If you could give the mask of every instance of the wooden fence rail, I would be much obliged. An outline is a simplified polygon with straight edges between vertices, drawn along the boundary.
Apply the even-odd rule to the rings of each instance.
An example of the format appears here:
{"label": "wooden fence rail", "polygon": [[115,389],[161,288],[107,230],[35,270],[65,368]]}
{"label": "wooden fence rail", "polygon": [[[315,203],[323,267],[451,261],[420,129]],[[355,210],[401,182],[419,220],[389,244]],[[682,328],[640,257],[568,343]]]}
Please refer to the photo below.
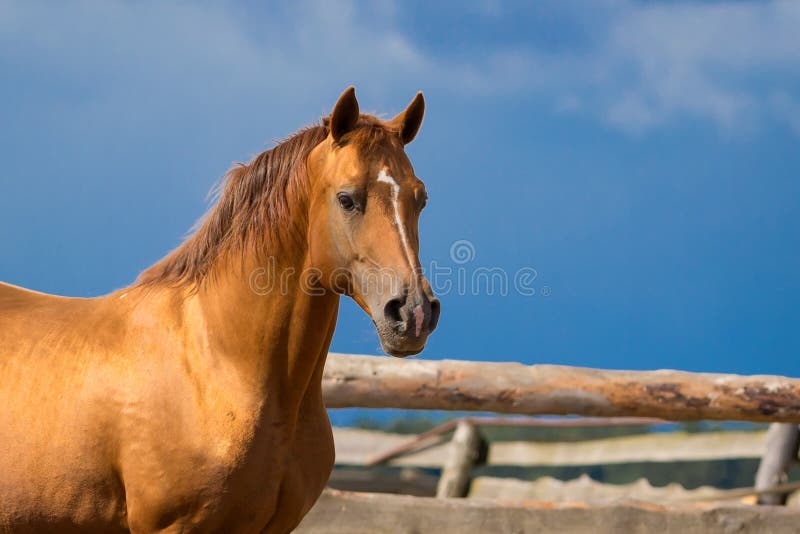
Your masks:
{"label": "wooden fence rail", "polygon": [[684,372],[668,370],[652,371],[615,371],[547,365],[528,366],[517,363],[495,363],[456,361],[397,360],[384,357],[330,354],[324,371],[323,392],[328,408],[357,407],[374,408],[431,409],[526,414],[658,417],[671,420],[732,420],[800,423],[800,379],[774,376],[746,376]]}
{"label": "wooden fence rail", "polygon": [[[692,433],[680,432],[660,432],[567,442],[497,441],[491,443],[486,460],[487,465],[525,467],[611,465],[646,462],[699,462],[738,459],[757,459],[762,457],[767,449],[766,431],[725,431]],[[372,467],[375,454],[394,449],[408,442],[409,436],[352,428],[333,428],[337,465]],[[427,443],[425,448],[405,452],[401,455],[386,459],[388,465],[407,467],[442,468],[450,456],[449,441],[440,440],[434,444]],[[776,480],[760,487],[766,487],[781,480]]]}
{"label": "wooden fence rail", "polygon": [[619,502],[591,505],[579,503],[550,503],[538,501],[494,501],[483,499],[436,499],[393,495],[355,493],[327,490],[295,532],[321,534],[434,532],[440,534],[475,532],[545,532],[549,534],[614,534],[622,532],[647,532],[693,534],[732,532],[740,534],[768,533],[772,534],[797,533],[800,522],[800,510],[782,507],[764,507],[724,506],[686,503],[661,506],[649,503]]}

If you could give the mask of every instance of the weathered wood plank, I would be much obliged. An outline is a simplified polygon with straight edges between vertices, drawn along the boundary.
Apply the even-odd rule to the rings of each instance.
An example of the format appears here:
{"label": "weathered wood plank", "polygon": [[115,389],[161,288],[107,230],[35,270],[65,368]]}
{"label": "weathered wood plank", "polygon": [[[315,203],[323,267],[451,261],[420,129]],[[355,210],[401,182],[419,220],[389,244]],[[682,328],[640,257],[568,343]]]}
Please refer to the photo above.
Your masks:
{"label": "weathered wood plank", "polygon": [[773,376],[745,376],[661,370],[657,371],[616,371],[546,365],[527,366],[517,363],[491,363],[444,360],[440,361],[402,360],[371,356],[331,354],[325,367],[323,389],[326,405],[331,408],[350,407],[456,410],[525,414],[569,414],[603,416],[633,416],[656,417],[672,420],[739,420],[800,423],[800,379]]}
{"label": "weathered wood plank", "polygon": [[461,422],[466,421],[477,427],[483,428],[490,427],[541,428],[576,428],[630,426],[642,426],[657,425],[667,423],[663,419],[651,418],[613,417],[578,417],[543,418],[483,416],[471,416],[451,419],[413,437],[401,444],[373,455],[366,465],[370,466],[383,464],[394,458],[434,445],[443,440],[443,434],[452,430]]}
{"label": "weathered wood plank", "polygon": [[[636,462],[666,462],[718,460],[742,458],[761,458],[765,451],[766,432],[729,431],[725,432],[691,433],[681,432],[657,433],[573,442],[493,442],[489,449],[487,464],[492,465],[533,466],[563,466],[616,464]],[[336,463],[342,465],[364,465],[377,452],[390,449],[407,440],[409,436],[360,429],[344,428],[333,428],[336,451]],[[387,465],[416,467],[441,468],[445,463],[448,452],[448,442],[444,442],[391,460]]]}
{"label": "weathered wood plank", "polygon": [[329,534],[407,533],[434,532],[438,534],[484,532],[536,532],[581,534],[626,533],[657,533],[697,534],[732,532],[747,534],[768,532],[772,534],[795,533],[800,522],[800,510],[785,507],[696,505],[691,504],[662,506],[653,504],[621,503],[590,506],[582,503],[562,504],[533,501],[490,501],[482,499],[444,499],[378,494],[354,493],[326,490],[295,532],[302,533]]}
{"label": "weathered wood plank", "polygon": [[698,433],[672,432],[608,438],[575,442],[549,443],[523,442],[493,442],[489,452],[489,464],[494,465],[546,465],[555,466],[620,464],[638,462],[666,462],[719,460],[743,458],[758,458],[764,451],[765,432],[720,432]]}
{"label": "weathered wood plank", "polygon": [[[532,481],[509,478],[479,477],[473,480],[468,497],[475,498],[525,501],[530,500],[556,502],[583,502],[591,504],[598,504],[623,500],[632,500],[662,504],[674,502],[710,502],[716,499],[723,500],[727,495],[726,491],[708,486],[691,489],[687,489],[675,482],[665,486],[652,486],[648,480],[643,478],[628,484],[608,484],[593,480],[587,474],[575,479],[564,481],[551,477],[542,477]],[[737,504],[729,501],[725,504]]]}

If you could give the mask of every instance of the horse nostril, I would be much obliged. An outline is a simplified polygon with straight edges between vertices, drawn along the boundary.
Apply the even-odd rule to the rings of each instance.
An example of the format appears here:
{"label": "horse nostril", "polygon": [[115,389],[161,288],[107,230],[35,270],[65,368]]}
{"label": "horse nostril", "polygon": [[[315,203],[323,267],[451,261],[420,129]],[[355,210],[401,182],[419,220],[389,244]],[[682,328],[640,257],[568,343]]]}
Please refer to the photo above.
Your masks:
{"label": "horse nostril", "polygon": [[428,329],[431,333],[436,327],[439,319],[440,311],[440,301],[435,298],[430,301],[430,308],[431,312]]}
{"label": "horse nostril", "polygon": [[405,303],[405,299],[400,297],[389,300],[385,306],[384,311],[385,318],[390,321],[397,323],[403,322],[403,319],[401,315],[401,309]]}

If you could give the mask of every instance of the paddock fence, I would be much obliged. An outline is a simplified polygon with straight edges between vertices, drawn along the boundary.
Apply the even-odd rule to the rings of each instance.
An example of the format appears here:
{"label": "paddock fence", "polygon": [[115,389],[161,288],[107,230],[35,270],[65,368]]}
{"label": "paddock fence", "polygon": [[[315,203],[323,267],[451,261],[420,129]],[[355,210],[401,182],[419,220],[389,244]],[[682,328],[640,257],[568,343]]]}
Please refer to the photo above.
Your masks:
{"label": "paddock fence", "polygon": [[[299,532],[653,532],[728,532],[734,525],[737,532],[798,532],[800,507],[778,506],[799,484],[786,482],[786,472],[797,458],[798,426],[800,422],[800,379],[776,376],[746,376],[675,371],[615,371],[549,365],[405,359],[331,353],[323,375],[323,394],[328,408],[388,408],[493,413],[520,416],[575,416],[568,418],[460,417],[418,436],[402,436],[356,429],[334,429],[338,463],[360,466],[385,465],[441,469],[439,480],[421,480],[421,484],[436,485],[436,498],[404,495],[327,490],[300,526]],[[760,458],[755,487],[728,490],[706,487],[687,490],[679,486],[653,487],[644,479],[620,486],[599,483],[585,477],[567,482],[544,477],[533,482],[471,475],[478,465],[571,465],[581,463],[615,463],[714,460],[728,458]],[[661,432],[572,443],[506,442],[487,445],[479,430],[486,425],[656,425],[699,420],[770,422],[769,431],[702,433]]]}

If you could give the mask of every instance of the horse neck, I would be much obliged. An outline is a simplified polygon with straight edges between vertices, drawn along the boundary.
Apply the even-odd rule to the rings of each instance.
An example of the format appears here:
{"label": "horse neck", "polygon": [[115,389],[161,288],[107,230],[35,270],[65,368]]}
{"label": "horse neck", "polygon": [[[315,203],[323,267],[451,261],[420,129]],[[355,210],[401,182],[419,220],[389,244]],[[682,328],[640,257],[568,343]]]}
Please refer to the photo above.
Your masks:
{"label": "horse neck", "polygon": [[[322,371],[336,321],[339,296],[330,292],[310,291],[301,276],[308,266],[304,253],[296,258],[282,257],[280,261],[270,259],[265,263],[246,256],[243,265],[239,263],[241,258],[221,262],[216,274],[201,287],[195,298],[203,320],[203,326],[209,349],[231,361],[250,386],[261,396],[269,395],[270,403],[280,404],[283,408],[298,407],[307,395],[321,394]],[[266,276],[275,283],[270,286],[265,285]]]}

